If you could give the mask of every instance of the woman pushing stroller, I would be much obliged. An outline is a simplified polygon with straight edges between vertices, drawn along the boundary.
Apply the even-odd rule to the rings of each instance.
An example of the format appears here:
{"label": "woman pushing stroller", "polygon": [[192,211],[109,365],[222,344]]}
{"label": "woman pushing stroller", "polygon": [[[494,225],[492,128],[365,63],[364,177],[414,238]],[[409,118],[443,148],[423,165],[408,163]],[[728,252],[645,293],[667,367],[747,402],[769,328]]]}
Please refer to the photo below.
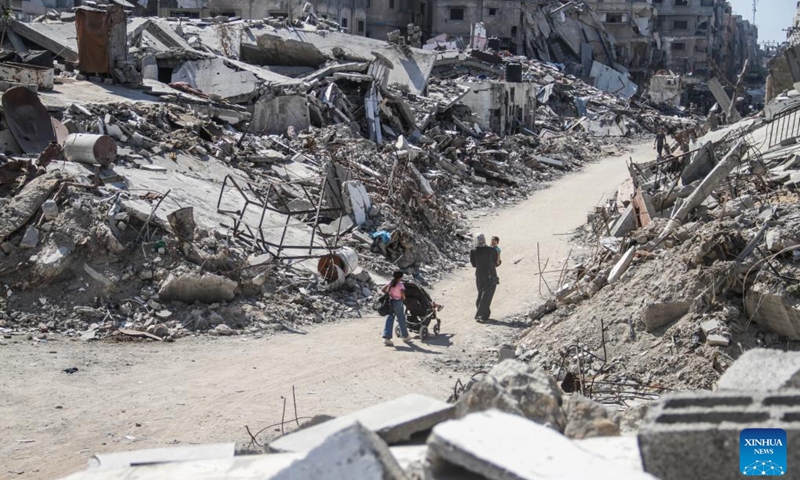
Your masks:
{"label": "woman pushing stroller", "polygon": [[383,334],[384,342],[384,346],[393,346],[392,338],[393,324],[396,317],[400,331],[401,338],[406,343],[412,342],[406,326],[405,307],[404,303],[405,297],[405,286],[402,280],[404,273],[401,271],[394,271],[393,278],[387,285],[383,287],[382,292],[389,295],[392,311],[386,318],[385,326]]}

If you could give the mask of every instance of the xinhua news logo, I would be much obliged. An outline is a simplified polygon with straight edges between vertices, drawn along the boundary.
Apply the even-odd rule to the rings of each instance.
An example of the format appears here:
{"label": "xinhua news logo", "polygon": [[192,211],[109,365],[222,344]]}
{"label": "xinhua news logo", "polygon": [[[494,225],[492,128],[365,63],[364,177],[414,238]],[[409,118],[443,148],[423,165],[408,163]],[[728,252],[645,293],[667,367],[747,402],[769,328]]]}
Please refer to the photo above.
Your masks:
{"label": "xinhua news logo", "polygon": [[787,435],[784,429],[744,429],[740,435],[740,470],[744,476],[784,476],[787,472]]}

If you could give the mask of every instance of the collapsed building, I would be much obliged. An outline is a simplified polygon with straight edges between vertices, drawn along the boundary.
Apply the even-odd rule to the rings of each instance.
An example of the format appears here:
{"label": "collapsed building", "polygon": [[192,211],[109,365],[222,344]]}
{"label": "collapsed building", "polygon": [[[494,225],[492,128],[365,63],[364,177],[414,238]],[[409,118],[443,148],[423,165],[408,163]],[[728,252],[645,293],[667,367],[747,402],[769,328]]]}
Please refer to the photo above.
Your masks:
{"label": "collapsed building", "polygon": [[[659,112],[591,87],[555,66],[522,57],[505,57],[489,52],[450,56],[331,30],[317,23],[172,21],[126,15],[121,7],[76,9],[74,19],[11,23],[6,39],[12,62],[2,63],[5,119],[2,171],[4,226],[2,272],[14,272],[7,280],[2,328],[64,334],[89,340],[110,335],[141,335],[170,340],[198,332],[255,334],[280,328],[284,322],[323,322],[357,314],[371,299],[375,281],[359,265],[385,276],[397,265],[422,282],[432,281],[453,266],[469,245],[462,210],[517,201],[537,183],[547,182],[601,155],[605,137],[623,138],[653,132],[665,121],[678,130],[693,127],[695,118],[662,118]],[[72,295],[68,298],[42,293],[43,285],[63,285]],[[507,78],[516,67],[519,79]],[[28,112],[16,120],[13,111]]]}

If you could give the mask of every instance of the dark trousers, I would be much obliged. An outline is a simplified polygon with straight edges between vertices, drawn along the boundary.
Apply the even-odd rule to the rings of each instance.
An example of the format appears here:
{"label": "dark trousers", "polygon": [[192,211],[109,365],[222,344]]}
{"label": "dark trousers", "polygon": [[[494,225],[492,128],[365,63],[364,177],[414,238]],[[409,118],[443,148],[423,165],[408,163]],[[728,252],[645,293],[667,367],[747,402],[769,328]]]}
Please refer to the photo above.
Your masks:
{"label": "dark trousers", "polygon": [[476,301],[476,310],[477,308],[476,318],[489,319],[491,314],[490,306],[496,289],[496,283],[491,281],[489,276],[476,276],[476,284],[478,293]]}

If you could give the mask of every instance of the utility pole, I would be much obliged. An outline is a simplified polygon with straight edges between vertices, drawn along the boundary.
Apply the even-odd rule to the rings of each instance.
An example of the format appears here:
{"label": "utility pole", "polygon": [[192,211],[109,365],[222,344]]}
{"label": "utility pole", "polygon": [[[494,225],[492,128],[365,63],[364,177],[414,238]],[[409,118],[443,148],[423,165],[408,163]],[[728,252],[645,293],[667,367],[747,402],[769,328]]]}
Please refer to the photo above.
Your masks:
{"label": "utility pole", "polygon": [[755,25],[756,17],[757,6],[758,0],[753,0],[752,13],[753,11],[753,25]]}

